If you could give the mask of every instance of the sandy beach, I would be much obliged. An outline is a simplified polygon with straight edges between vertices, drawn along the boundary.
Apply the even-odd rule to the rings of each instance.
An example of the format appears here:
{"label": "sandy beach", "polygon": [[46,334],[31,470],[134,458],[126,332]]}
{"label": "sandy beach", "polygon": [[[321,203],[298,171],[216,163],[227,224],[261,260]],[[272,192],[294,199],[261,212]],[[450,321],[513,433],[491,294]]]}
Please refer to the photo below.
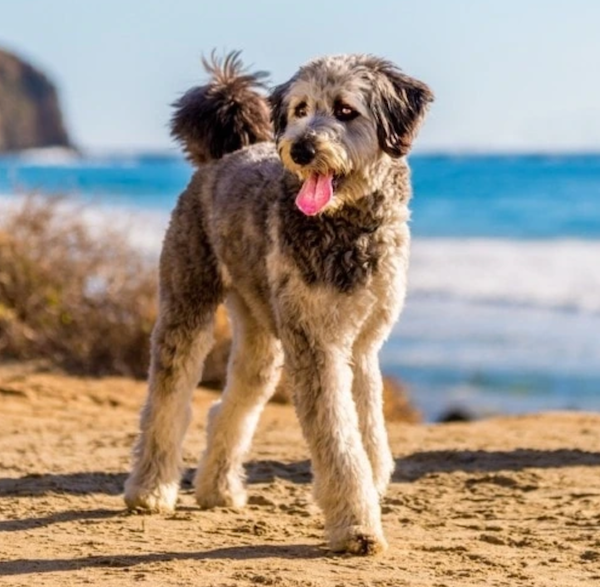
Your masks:
{"label": "sandy beach", "polygon": [[200,511],[195,505],[189,479],[204,442],[204,419],[215,392],[199,389],[194,401],[194,420],[185,443],[186,472],[177,513],[163,516],[130,515],[124,511],[121,494],[145,388],[144,383],[121,378],[87,379],[34,371],[26,365],[0,366],[0,584],[10,586],[108,585],[197,586],[416,586],[492,585],[503,586],[588,586],[600,580],[600,415],[587,413],[553,413],[442,425],[389,423],[390,438],[398,466],[383,506],[383,522],[391,546],[387,553],[371,559],[331,555],[324,546],[321,515],[311,499],[309,456],[291,406],[270,404],[265,411],[248,464],[250,504],[243,510]]}
{"label": "sandy beach", "polygon": [[[24,0],[2,3],[0,45],[0,587],[600,587],[600,78],[598,71],[600,2],[396,2],[377,0],[351,6],[314,0],[297,3],[236,2],[53,2],[36,11]],[[123,493],[146,393],[151,357],[158,387],[177,388],[202,363],[202,380],[193,397],[193,415],[183,448],[181,489],[175,511],[153,515],[126,510]],[[286,355],[277,391],[265,409],[246,461],[247,507],[200,509],[192,482],[207,439],[207,414],[229,379],[261,390],[282,353],[268,339],[276,334]],[[336,475],[320,475],[324,504],[356,524],[375,529],[376,498],[371,482],[350,484],[349,476],[371,475],[367,458],[356,446],[357,434],[382,439],[382,421],[348,412],[350,376],[355,397],[376,385],[374,351],[383,377],[384,416],[395,464],[390,486],[381,500],[381,519],[389,550],[367,558],[331,552],[322,514],[313,497],[310,454],[289,398],[297,397],[315,453]],[[142,426],[153,431],[139,471],[180,433],[151,415]],[[218,305],[212,350],[205,356],[210,314]],[[214,446],[235,452],[233,435],[216,435]],[[235,425],[235,411],[221,410],[217,421]],[[376,547],[360,528],[363,549]]]}

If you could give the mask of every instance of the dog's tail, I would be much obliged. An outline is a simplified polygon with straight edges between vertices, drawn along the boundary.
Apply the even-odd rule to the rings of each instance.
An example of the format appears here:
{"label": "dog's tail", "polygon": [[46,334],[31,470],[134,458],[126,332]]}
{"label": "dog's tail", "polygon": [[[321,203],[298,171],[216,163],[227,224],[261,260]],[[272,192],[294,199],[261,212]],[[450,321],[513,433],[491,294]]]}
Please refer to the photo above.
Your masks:
{"label": "dog's tail", "polygon": [[198,165],[210,160],[218,159],[229,153],[255,143],[266,141],[272,139],[272,131],[269,102],[258,90],[265,87],[266,72],[247,73],[242,63],[239,51],[232,52],[220,60],[213,51],[209,60],[203,58],[202,62],[211,79],[207,85],[192,88],[173,104],[175,109],[171,122],[171,134],[183,147],[184,151],[191,162]]}

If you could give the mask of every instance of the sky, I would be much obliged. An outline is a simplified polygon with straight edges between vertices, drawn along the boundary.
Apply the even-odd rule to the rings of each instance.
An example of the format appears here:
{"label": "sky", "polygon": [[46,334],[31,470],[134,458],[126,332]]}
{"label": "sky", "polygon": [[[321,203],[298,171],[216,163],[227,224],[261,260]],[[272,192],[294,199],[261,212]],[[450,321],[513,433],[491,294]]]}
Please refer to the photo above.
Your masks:
{"label": "sky", "polygon": [[187,0],[0,0],[0,46],[17,52],[43,69],[57,83],[69,130],[77,145],[90,150],[175,149],[167,134],[171,103],[186,89],[204,81],[199,56],[217,50],[242,49],[245,62],[271,72],[274,84],[285,81],[300,64],[315,56],[334,53],[367,52],[390,58],[409,74],[428,83],[437,97],[415,148],[422,151],[600,151],[600,0],[357,0],[349,1],[305,0],[289,2],[285,0],[215,1]]}

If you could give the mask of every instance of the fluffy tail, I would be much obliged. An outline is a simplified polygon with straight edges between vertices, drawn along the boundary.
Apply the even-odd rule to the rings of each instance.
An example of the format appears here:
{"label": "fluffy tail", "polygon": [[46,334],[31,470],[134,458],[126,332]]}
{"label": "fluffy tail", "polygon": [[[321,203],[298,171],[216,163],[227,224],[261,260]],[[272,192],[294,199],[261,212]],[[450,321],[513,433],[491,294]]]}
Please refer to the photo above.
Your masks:
{"label": "fluffy tail", "polygon": [[202,62],[211,79],[207,85],[192,88],[173,104],[175,109],[171,122],[171,134],[181,144],[189,160],[197,165],[212,159],[218,159],[229,153],[258,142],[267,141],[272,138],[272,128],[270,118],[270,109],[267,99],[257,91],[265,87],[266,72],[247,73],[242,63],[239,51],[231,52],[223,59],[217,58],[213,50],[210,60],[203,58]]}

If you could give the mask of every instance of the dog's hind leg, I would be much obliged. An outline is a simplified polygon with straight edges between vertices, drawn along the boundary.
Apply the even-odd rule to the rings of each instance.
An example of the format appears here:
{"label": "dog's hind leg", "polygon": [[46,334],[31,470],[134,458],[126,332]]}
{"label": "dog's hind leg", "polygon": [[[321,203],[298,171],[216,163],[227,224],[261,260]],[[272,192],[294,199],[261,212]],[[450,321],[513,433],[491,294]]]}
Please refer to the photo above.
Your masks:
{"label": "dog's hind leg", "polygon": [[192,393],[199,380],[204,359],[212,347],[213,327],[212,317],[204,316],[204,320],[183,325],[170,322],[168,318],[160,317],[153,334],[153,354],[149,380],[149,393],[141,417],[141,432],[134,451],[134,467],[125,485],[125,500],[129,508],[153,511],[170,511],[174,509],[177,498],[182,467],[181,446],[191,415],[190,402]]}
{"label": "dog's hind leg", "polygon": [[129,508],[151,511],[170,511],[175,507],[182,469],[181,444],[191,416],[190,402],[192,394],[200,379],[204,361],[213,344],[213,329],[214,313],[224,293],[210,246],[198,222],[192,227],[195,217],[187,218],[175,215],[166,238],[161,260],[159,316],[152,335],[152,349],[149,379],[149,391],[141,417],[141,432],[134,450],[133,469],[125,485],[125,500]]}
{"label": "dog's hind leg", "polygon": [[228,297],[227,304],[233,327],[233,346],[228,367],[227,383],[221,399],[212,406],[209,413],[206,450],[200,462],[195,481],[196,497],[200,506],[206,508],[221,506],[242,507],[246,502],[246,492],[244,486],[243,459],[249,448],[260,415],[265,404],[274,392],[279,379],[282,356],[280,344],[273,334],[251,314],[246,304],[238,294],[231,292]]}

